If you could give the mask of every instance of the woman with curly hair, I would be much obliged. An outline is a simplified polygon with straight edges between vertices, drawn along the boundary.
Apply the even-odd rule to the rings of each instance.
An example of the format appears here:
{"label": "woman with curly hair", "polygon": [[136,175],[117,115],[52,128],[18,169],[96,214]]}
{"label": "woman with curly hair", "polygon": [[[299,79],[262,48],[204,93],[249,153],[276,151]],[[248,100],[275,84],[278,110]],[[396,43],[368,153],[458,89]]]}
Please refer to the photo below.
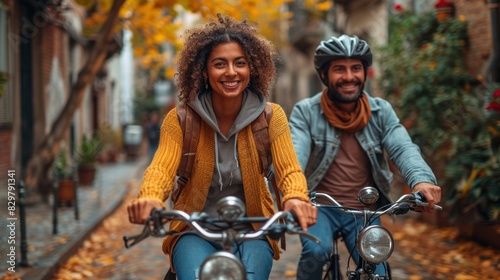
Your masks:
{"label": "woman with curly hair", "polygon": [[[215,213],[216,202],[224,196],[236,196],[245,203],[247,216],[271,216],[274,212],[273,200],[259,165],[259,156],[252,132],[251,124],[265,109],[268,95],[276,74],[275,57],[277,53],[272,44],[257,33],[257,27],[246,21],[239,21],[219,15],[217,20],[186,30],[187,40],[179,55],[177,81],[180,101],[201,117],[200,135],[194,161],[192,175],[175,201],[174,208],[188,213],[197,212]],[[179,108],[175,108],[166,115],[161,128],[160,144],[151,163],[145,173],[138,196],[128,207],[130,222],[141,224],[145,222],[152,208],[165,207],[164,202],[173,190],[176,173],[182,157],[183,133],[176,113]],[[283,196],[283,210],[295,213],[303,230],[315,223],[316,209],[311,206],[307,193],[306,181],[296,157],[286,116],[280,105],[272,103],[272,113],[268,128],[271,145],[272,160],[279,188]],[[205,258],[220,249],[211,242],[207,241],[189,232],[178,236],[165,237],[162,250],[171,256],[171,264],[179,279],[197,279],[197,270]],[[265,238],[260,240],[246,241],[237,248],[247,272],[247,279],[269,279],[273,259],[279,259],[279,249],[276,241]],[[189,230],[186,224],[173,221],[169,228],[178,232]]]}

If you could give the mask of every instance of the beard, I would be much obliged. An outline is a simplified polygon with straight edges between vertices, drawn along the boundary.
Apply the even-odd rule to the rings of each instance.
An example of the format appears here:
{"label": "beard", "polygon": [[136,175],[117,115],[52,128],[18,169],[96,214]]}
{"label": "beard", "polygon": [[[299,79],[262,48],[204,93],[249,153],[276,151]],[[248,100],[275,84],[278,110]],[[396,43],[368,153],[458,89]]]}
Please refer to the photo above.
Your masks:
{"label": "beard", "polygon": [[343,82],[341,81],[334,84],[333,83],[329,83],[328,88],[328,97],[333,101],[339,103],[350,103],[357,102],[362,96],[363,91],[364,87],[365,84],[359,81],[355,81],[356,85],[360,87],[357,93],[353,95],[348,95],[348,96],[341,93],[338,89],[342,86]]}

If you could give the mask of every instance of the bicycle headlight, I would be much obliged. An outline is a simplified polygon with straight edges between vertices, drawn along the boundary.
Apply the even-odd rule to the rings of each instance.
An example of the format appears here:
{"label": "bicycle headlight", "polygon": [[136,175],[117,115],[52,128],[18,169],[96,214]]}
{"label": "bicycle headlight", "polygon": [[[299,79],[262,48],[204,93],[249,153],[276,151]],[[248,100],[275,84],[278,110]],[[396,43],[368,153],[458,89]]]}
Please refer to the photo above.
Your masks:
{"label": "bicycle headlight", "polygon": [[389,258],[393,251],[394,247],[394,241],[392,236],[389,231],[382,227],[377,225],[373,225],[366,228],[361,231],[358,237],[357,244],[360,255],[369,262],[376,264],[383,262]]}
{"label": "bicycle headlight", "polygon": [[235,256],[227,252],[220,251],[211,255],[206,259],[204,261],[200,267],[199,274],[199,280],[241,280],[245,279],[245,270],[240,260]]}
{"label": "bicycle headlight", "polygon": [[373,187],[365,187],[359,191],[357,197],[359,201],[365,205],[371,205],[378,201],[379,195],[379,193],[377,189]]}
{"label": "bicycle headlight", "polygon": [[241,200],[236,197],[232,196],[228,196],[221,199],[217,202],[216,208],[220,219],[221,219],[227,222],[231,222],[245,215],[245,208],[244,204]]}

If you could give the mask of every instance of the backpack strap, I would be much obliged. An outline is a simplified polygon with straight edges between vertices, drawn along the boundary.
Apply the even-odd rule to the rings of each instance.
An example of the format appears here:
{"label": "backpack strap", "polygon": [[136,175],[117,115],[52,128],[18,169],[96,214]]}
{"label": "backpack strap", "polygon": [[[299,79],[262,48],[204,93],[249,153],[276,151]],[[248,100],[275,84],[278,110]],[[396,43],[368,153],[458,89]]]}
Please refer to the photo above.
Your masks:
{"label": "backpack strap", "polygon": [[[265,176],[272,186],[276,201],[278,212],[283,210],[281,199],[281,194],[277,186],[277,183],[274,174],[272,170],[272,162],[271,145],[268,126],[269,128],[270,121],[272,114],[272,103],[267,102],[264,112],[252,123],[252,131],[257,148],[261,164],[262,171]],[[281,244],[281,248],[286,251],[286,240],[283,236],[281,239],[280,237]],[[279,221],[283,223],[285,221]]]}
{"label": "backpack strap", "polygon": [[258,118],[251,123],[252,131],[253,136],[256,144],[259,157],[261,164],[261,171],[268,179],[269,173],[271,170],[272,161],[271,146],[268,127],[272,114],[272,104],[267,101],[264,113],[260,114]]}
{"label": "backpack strap", "polygon": [[272,103],[267,102],[264,112],[252,123],[252,131],[257,148],[261,164],[262,172],[271,184],[275,195],[278,208],[279,211],[282,211],[282,207],[280,194],[274,175],[272,171],[272,162],[271,145],[269,133],[269,125],[272,114]]}
{"label": "backpack strap", "polygon": [[182,189],[191,177],[192,168],[194,164],[195,154],[200,134],[201,124],[201,118],[193,109],[184,103],[181,103],[177,109],[177,114],[183,133],[183,140],[181,160],[177,172],[177,179],[171,197],[172,201],[175,202],[179,196]]}

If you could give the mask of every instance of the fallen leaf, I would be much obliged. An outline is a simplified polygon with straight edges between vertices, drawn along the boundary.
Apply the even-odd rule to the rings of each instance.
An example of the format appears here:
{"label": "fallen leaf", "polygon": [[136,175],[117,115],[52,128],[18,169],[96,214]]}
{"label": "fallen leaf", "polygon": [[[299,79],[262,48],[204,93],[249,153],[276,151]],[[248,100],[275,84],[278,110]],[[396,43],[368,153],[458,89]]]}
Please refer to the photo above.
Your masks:
{"label": "fallen leaf", "polygon": [[454,280],[475,280],[480,278],[478,278],[473,276],[467,275],[460,273],[455,276]]}
{"label": "fallen leaf", "polygon": [[95,274],[88,270],[82,270],[81,272],[84,276],[89,277],[93,277],[94,275]]}

